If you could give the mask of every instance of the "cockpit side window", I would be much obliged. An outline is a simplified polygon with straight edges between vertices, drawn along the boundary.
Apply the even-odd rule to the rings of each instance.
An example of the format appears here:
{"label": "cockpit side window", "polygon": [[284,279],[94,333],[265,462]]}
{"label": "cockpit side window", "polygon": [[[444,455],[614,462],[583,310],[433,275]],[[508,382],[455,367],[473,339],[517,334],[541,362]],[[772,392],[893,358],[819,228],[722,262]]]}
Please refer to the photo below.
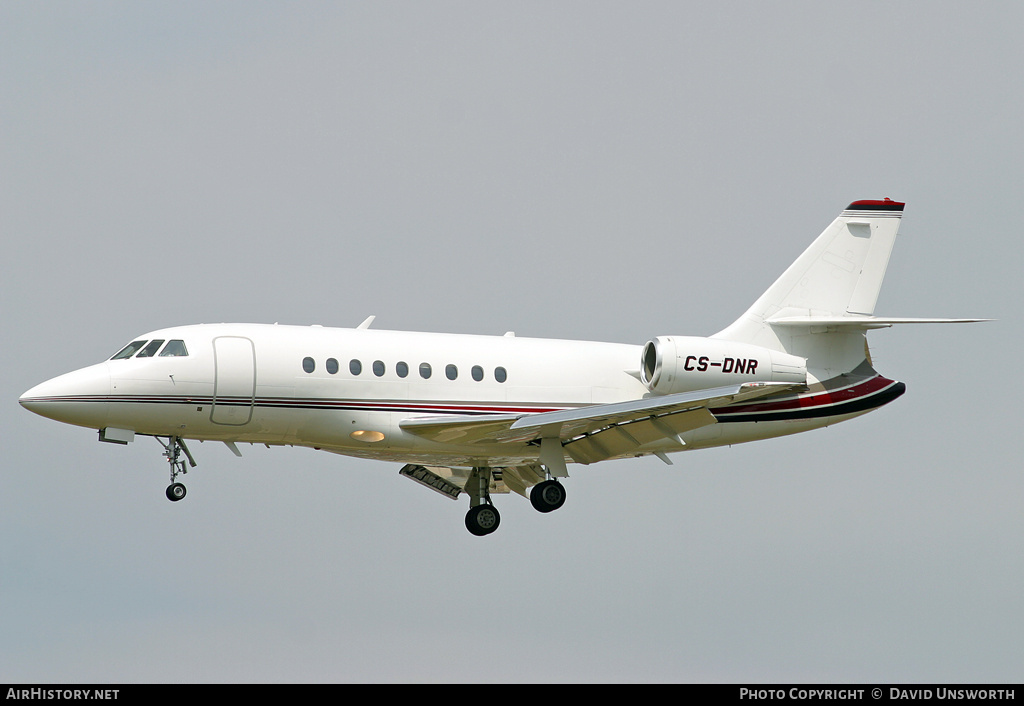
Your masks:
{"label": "cockpit side window", "polygon": [[174,339],[176,340],[170,340],[159,354],[160,357],[183,357],[189,355],[183,340]]}
{"label": "cockpit side window", "polygon": [[165,340],[163,339],[155,339],[147,344],[137,356],[139,358],[151,357],[155,355],[157,351],[164,344]]}
{"label": "cockpit side window", "polygon": [[111,360],[126,359],[131,357],[147,343],[144,339],[139,341],[134,341],[125,347],[111,358]]}

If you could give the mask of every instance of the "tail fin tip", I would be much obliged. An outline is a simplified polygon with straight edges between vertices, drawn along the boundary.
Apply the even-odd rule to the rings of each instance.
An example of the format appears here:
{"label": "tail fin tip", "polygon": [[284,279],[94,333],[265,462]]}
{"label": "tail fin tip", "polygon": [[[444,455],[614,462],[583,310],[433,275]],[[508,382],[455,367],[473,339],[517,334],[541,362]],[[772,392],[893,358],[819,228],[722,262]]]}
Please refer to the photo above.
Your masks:
{"label": "tail fin tip", "polygon": [[860,200],[850,203],[845,210],[850,211],[895,211],[902,212],[905,206],[905,202],[897,202],[887,197],[882,200]]}

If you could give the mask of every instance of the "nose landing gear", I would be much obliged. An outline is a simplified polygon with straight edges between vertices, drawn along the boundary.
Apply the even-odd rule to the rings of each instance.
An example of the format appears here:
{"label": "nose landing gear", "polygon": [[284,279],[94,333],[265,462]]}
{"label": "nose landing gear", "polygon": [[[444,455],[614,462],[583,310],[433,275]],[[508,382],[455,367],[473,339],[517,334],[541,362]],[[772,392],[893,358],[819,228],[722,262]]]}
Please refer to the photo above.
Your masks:
{"label": "nose landing gear", "polygon": [[166,496],[171,502],[176,502],[184,498],[186,494],[186,489],[184,485],[176,480],[178,475],[183,475],[187,473],[186,460],[181,458],[182,453],[187,460],[188,466],[193,468],[197,465],[184,442],[180,437],[170,436],[166,444],[160,437],[155,437],[164,448],[164,457],[168,460],[170,467],[170,477],[171,483],[166,490]]}

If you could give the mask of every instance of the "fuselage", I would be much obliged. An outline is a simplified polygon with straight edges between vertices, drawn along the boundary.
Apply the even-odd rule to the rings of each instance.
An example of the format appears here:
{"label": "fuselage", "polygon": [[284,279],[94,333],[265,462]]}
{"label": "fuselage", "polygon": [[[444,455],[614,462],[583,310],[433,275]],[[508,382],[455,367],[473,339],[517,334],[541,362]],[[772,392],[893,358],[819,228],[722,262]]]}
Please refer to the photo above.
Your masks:
{"label": "fuselage", "polygon": [[[653,395],[639,376],[643,347],[635,345],[550,339],[256,324],[207,324],[162,329],[140,336],[111,359],[45,382],[22,395],[21,404],[40,415],[94,429],[115,429],[145,435],[311,447],[354,456],[403,462],[455,466],[499,466],[535,462],[539,449],[528,445],[460,443],[457,433],[448,439],[427,439],[401,428],[401,421],[425,416],[520,415],[643,399]],[[809,430],[860,415],[902,394],[903,385],[881,377],[867,365],[833,379],[818,379],[810,369],[804,388],[761,400],[712,410],[719,423],[684,433],[685,448],[672,438],[655,441],[628,455],[668,452],[749,441]]]}

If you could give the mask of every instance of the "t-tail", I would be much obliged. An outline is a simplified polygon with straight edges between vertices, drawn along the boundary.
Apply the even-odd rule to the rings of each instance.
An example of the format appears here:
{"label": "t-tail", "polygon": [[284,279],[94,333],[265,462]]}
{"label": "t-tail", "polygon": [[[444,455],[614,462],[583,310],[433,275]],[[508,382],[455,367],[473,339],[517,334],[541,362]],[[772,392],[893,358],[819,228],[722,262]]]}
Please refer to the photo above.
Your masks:
{"label": "t-tail", "polygon": [[883,200],[865,200],[852,202],[740,318],[711,338],[751,344],[805,358],[809,379],[826,380],[852,372],[872,372],[865,333],[869,329],[886,327],[900,323],[945,323],[981,321],[985,319],[883,318],[873,314],[905,205],[887,198]]}

